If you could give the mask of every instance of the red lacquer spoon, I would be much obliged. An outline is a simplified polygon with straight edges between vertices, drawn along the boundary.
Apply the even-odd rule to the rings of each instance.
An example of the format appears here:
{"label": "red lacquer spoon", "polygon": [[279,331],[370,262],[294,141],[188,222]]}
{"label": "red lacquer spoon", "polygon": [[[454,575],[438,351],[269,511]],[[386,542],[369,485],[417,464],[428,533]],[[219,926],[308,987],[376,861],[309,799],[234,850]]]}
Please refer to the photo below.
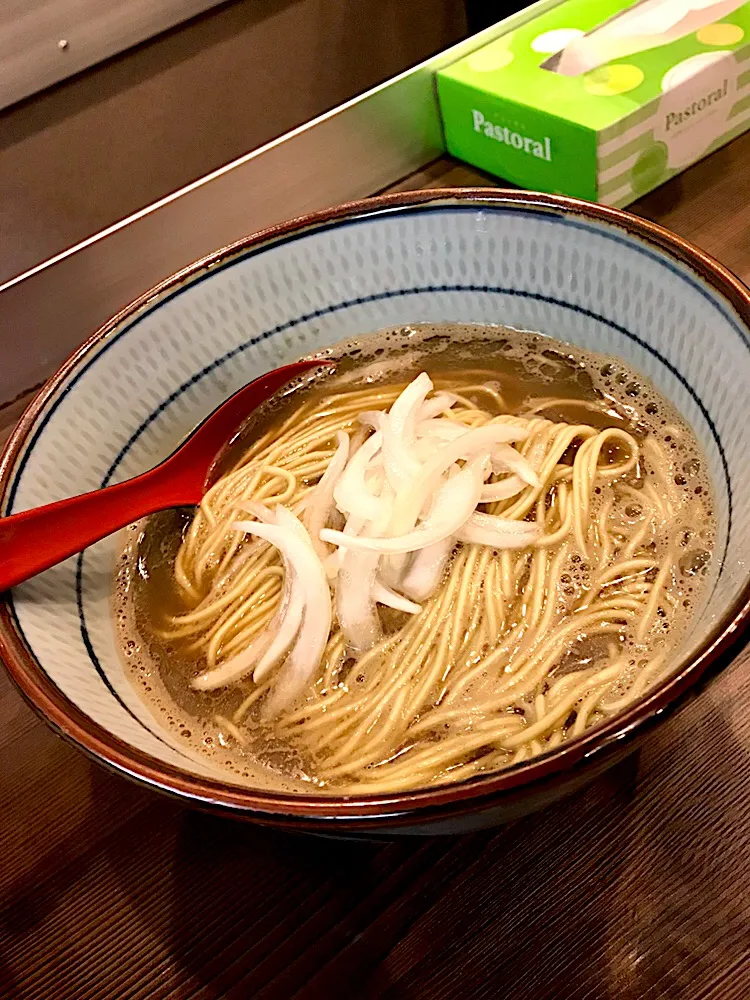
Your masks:
{"label": "red lacquer spoon", "polygon": [[119,484],[0,519],[0,591],[6,590],[62,561],[108,535],[148,514],[174,507],[198,504],[205,492],[216,457],[253,410],[295,377],[328,362],[318,360],[297,362],[266,373],[236,392],[201,423],[170,457],[148,472]]}

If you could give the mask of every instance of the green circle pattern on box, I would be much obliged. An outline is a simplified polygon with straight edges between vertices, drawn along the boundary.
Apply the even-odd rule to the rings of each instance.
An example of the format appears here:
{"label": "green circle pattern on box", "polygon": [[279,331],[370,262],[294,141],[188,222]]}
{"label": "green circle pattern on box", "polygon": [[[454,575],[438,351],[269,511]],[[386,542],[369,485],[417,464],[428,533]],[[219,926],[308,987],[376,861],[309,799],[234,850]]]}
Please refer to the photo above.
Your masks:
{"label": "green circle pattern on box", "polygon": [[636,160],[631,170],[631,183],[633,191],[637,196],[644,194],[651,190],[663,176],[667,169],[668,163],[668,149],[664,142],[656,142],[641,153]]}
{"label": "green circle pattern on box", "polygon": [[478,50],[467,57],[467,66],[476,73],[489,73],[502,69],[514,61],[514,56],[509,47],[512,36],[508,35],[502,37]]}

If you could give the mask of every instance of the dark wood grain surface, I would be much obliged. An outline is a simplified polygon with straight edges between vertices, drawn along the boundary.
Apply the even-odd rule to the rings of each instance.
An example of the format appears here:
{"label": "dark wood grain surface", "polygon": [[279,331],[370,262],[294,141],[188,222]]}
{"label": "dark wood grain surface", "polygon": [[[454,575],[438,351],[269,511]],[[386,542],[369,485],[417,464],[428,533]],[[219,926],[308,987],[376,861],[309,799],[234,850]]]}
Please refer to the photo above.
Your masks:
{"label": "dark wood grain surface", "polygon": [[[0,671],[0,1000],[122,1000],[339,998],[522,1000],[745,1000],[750,997],[750,660],[740,656],[703,695],[655,733],[642,751],[573,799],[500,830],[457,839],[359,843],[296,837],[201,815],[107,773],[55,737],[24,703]],[[748,281],[750,267],[750,134],[639,202],[635,210],[691,238]],[[460,165],[443,160],[398,186],[404,188],[490,182]],[[0,434],[18,415],[12,407],[0,413]]]}

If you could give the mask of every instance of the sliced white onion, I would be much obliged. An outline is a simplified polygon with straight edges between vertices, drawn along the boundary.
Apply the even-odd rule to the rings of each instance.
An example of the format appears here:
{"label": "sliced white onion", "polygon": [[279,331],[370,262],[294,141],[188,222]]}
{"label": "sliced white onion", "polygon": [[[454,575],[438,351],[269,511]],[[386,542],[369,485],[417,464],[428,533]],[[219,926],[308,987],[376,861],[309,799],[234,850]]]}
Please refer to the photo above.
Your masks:
{"label": "sliced white onion", "polygon": [[[356,655],[366,652],[382,637],[382,625],[378,614],[375,591],[382,558],[376,553],[339,548],[339,566],[336,589],[336,601],[337,615],[349,649]],[[373,521],[365,523],[362,519],[351,517],[347,520],[343,533],[345,537],[357,536],[366,529],[374,536],[380,535],[390,520],[393,492],[385,482],[382,494],[383,510],[380,516]]]}
{"label": "sliced white onion", "polygon": [[417,426],[417,438],[421,437],[436,438],[442,440],[453,440],[468,432],[468,428],[463,424],[447,419],[439,418],[421,420]]}
{"label": "sliced white onion", "polygon": [[422,467],[434,454],[436,448],[435,439],[426,436],[417,439],[413,447],[413,453]]}
{"label": "sliced white onion", "polygon": [[[342,560],[345,550],[340,548],[335,548],[326,558],[322,564],[328,580],[335,579],[340,569]],[[352,535],[358,534],[368,522],[364,519],[355,516],[351,516],[345,521],[342,529],[345,534]]]}
{"label": "sliced white onion", "polygon": [[512,474],[498,482],[489,483],[485,484],[480,497],[480,503],[488,503],[511,498],[524,490],[528,484],[521,479],[518,475]]}
{"label": "sliced white onion", "polygon": [[516,450],[508,445],[501,444],[491,450],[491,456],[493,471],[498,472],[508,471],[514,473],[529,485],[536,487],[540,485],[539,479],[531,464]]}
{"label": "sliced white onion", "polygon": [[346,535],[356,535],[360,534],[368,522],[365,519],[355,515],[348,517],[343,530]]}
{"label": "sliced white onion", "polygon": [[376,431],[380,429],[384,414],[382,411],[374,410],[369,411],[362,411],[357,416],[357,421],[366,427],[370,427]]}
{"label": "sliced white onion", "polygon": [[420,408],[418,417],[420,422],[437,417],[451,409],[459,399],[455,394],[448,392],[440,392],[435,394],[431,399],[425,401]]}
{"label": "sliced white onion", "polygon": [[474,512],[458,532],[457,536],[460,541],[490,546],[502,549],[513,549],[524,548],[533,544],[540,537],[540,528],[534,523],[509,519],[480,512]]}
{"label": "sliced white onion", "polygon": [[406,440],[396,431],[390,418],[387,414],[381,425],[383,437],[383,455],[385,471],[389,483],[393,489],[397,490],[408,486],[412,479],[420,472],[422,464],[414,451],[413,445],[407,444]]}
{"label": "sliced white onion", "polygon": [[421,606],[399,594],[381,582],[376,580],[372,592],[373,598],[377,603],[394,609],[412,614],[418,614],[421,610]]}
{"label": "sliced white onion", "polygon": [[275,628],[280,627],[287,609],[288,603],[283,598],[279,608],[269,624],[268,628],[244,650],[236,656],[217,667],[193,678],[189,683],[192,688],[199,691],[210,691],[227,686],[240,680],[253,671],[270,646],[273,641]]}
{"label": "sliced white onion", "polygon": [[401,535],[389,537],[348,536],[342,532],[338,532],[327,529],[321,532],[322,540],[357,550],[376,552],[384,554],[403,554],[421,549],[456,533],[473,512],[478,502],[486,474],[486,463],[483,457],[468,463],[458,474],[444,482],[436,492],[429,514],[414,530]]}
{"label": "sliced white onion", "polygon": [[[304,592],[301,582],[288,565],[287,572],[291,577],[289,598],[285,609],[278,624],[276,633],[269,647],[257,663],[253,672],[253,681],[257,684],[262,681],[288,651],[298,634],[301,624],[305,607]],[[272,631],[270,625],[267,631]]]}
{"label": "sliced white onion", "polygon": [[382,635],[382,626],[377,611],[374,591],[380,558],[377,552],[364,552],[347,549],[342,552],[336,587],[336,606],[337,616],[348,647],[353,654],[359,655],[365,652],[378,642]]}
{"label": "sliced white onion", "polygon": [[304,515],[304,523],[316,552],[321,561],[327,557],[328,552],[325,546],[320,540],[319,534],[329,521],[333,504],[334,489],[347,464],[350,446],[349,436],[344,431],[337,431],[337,448],[323,475],[318,483],[308,496],[311,496]]}
{"label": "sliced white onion", "polygon": [[382,421],[384,462],[387,476],[392,487],[398,489],[406,485],[419,471],[421,464],[413,453],[418,417],[427,396],[434,386],[427,373],[421,372],[399,395]]}
{"label": "sliced white onion", "polygon": [[524,440],[529,434],[524,428],[510,424],[489,424],[465,432],[455,439],[442,445],[433,458],[424,464],[419,475],[413,482],[410,489],[400,491],[396,498],[391,526],[394,533],[404,533],[413,527],[423,507],[439,486],[444,473],[459,459],[470,459],[482,452],[489,453],[499,445],[515,440]]}
{"label": "sliced white onion", "polygon": [[279,549],[289,566],[292,576],[299,580],[303,604],[302,623],[290,652],[274,683],[264,711],[271,715],[276,714],[298,696],[318,667],[330,633],[332,613],[329,588],[323,568],[305,528],[292,512],[282,506],[275,509],[277,524],[259,524],[255,522],[240,522],[237,527],[264,539]]}
{"label": "sliced white onion", "polygon": [[413,442],[416,432],[417,419],[424,404],[426,397],[433,388],[433,384],[427,373],[422,372],[404,389],[391,406],[388,414],[394,434],[403,440],[408,445]]}
{"label": "sliced white onion", "polygon": [[[269,648],[259,661],[253,673],[253,679],[256,684],[261,682],[271,670],[288,651],[299,631],[305,608],[305,594],[301,579],[286,554],[282,551],[282,558],[285,569],[285,591],[288,587],[288,598],[281,622],[277,626],[277,631]],[[305,544],[312,544],[313,541],[302,522],[285,508],[278,506],[273,513],[274,520],[283,527],[287,527]],[[344,443],[348,451],[348,439]]]}
{"label": "sliced white onion", "polygon": [[401,580],[401,589],[403,593],[417,601],[423,601],[429,598],[436,590],[441,581],[446,564],[455,544],[455,538],[449,536],[416,552],[413,559]]}
{"label": "sliced white onion", "polygon": [[238,502],[237,507],[245,511],[255,517],[258,521],[266,523],[276,523],[276,516],[274,511],[266,505],[258,501],[248,500]]}
{"label": "sliced white onion", "polygon": [[[279,606],[264,632],[245,649],[221,665],[194,678],[190,684],[195,690],[210,691],[236,683],[252,672],[256,683],[266,676],[286,653],[294,640],[301,622],[304,605],[302,591],[287,561],[283,556],[286,571],[284,588]],[[244,531],[241,521],[233,526]]]}
{"label": "sliced white onion", "polygon": [[290,509],[283,505],[279,504],[274,509],[275,520],[278,525],[292,533],[302,542],[312,547],[312,541],[307,530],[302,522]]}
{"label": "sliced white onion", "polygon": [[386,485],[386,475],[384,467],[380,464],[373,460],[368,467],[365,474],[365,482],[367,489],[381,501],[381,509],[378,515],[378,519],[382,519],[384,515],[383,499],[383,490]]}
{"label": "sliced white onion", "polygon": [[444,469],[454,462],[460,459],[468,460],[478,453],[494,453],[499,446],[512,442],[525,440],[528,436],[528,431],[520,425],[506,424],[487,424],[483,426],[466,430],[461,435],[457,435],[443,446],[434,461],[435,466]]}
{"label": "sliced white onion", "polygon": [[[408,556],[403,554],[385,556],[382,566],[384,579],[391,585],[403,590],[403,582],[409,566]],[[408,511],[408,505],[412,500],[412,496],[409,492],[406,497],[406,509],[408,514],[402,523],[404,532],[415,525],[418,519],[426,515],[435,497],[434,493],[428,498],[423,508],[418,513],[415,505]],[[488,454],[475,459],[483,469],[483,477],[485,480],[490,473],[491,468]],[[461,466],[454,462],[446,471],[440,482],[452,478],[461,472]],[[395,512],[391,527],[393,531],[398,523]]]}
{"label": "sliced white onion", "polygon": [[377,431],[367,439],[350,459],[334,487],[333,494],[336,505],[344,514],[360,516],[366,520],[373,520],[381,514],[382,506],[380,499],[369,490],[367,483],[367,474],[370,464],[382,448],[383,439],[381,431]]}

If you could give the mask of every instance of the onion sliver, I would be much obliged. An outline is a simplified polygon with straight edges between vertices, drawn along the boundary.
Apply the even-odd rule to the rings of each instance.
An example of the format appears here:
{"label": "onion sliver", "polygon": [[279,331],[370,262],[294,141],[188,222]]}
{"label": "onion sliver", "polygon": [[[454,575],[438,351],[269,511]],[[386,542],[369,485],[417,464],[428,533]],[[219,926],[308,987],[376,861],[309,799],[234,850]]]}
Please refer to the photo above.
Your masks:
{"label": "onion sliver", "polygon": [[325,541],[352,549],[376,552],[383,554],[402,554],[418,550],[455,534],[473,513],[478,502],[484,482],[486,463],[484,457],[468,463],[454,478],[449,479],[437,490],[428,516],[412,532],[392,537],[349,536],[341,532],[326,529],[321,532],[321,538]]}
{"label": "onion sliver", "polygon": [[537,525],[529,522],[510,519],[475,511],[458,532],[459,541],[490,546],[502,549],[512,549],[523,548],[535,543],[540,538],[540,530]]}
{"label": "onion sliver", "polygon": [[383,436],[383,453],[386,472],[391,486],[396,490],[405,486],[420,472],[421,464],[412,451],[416,436],[417,418],[427,395],[434,387],[427,373],[421,372],[403,391],[393,403],[388,413],[383,418],[381,424]]}
{"label": "onion sliver", "polygon": [[422,372],[404,389],[391,406],[388,414],[394,434],[401,439],[408,445],[412,443],[416,434],[417,419],[424,404],[427,395],[433,388],[433,384],[427,373]]}
{"label": "onion sliver", "polygon": [[357,421],[365,427],[369,427],[376,431],[380,429],[382,420],[384,416],[384,412],[377,410],[361,411],[357,416]]}
{"label": "onion sliver", "polygon": [[[350,651],[356,655],[361,655],[378,642],[382,635],[382,626],[377,610],[375,594],[376,581],[380,566],[380,557],[378,553],[353,551],[346,548],[338,548],[339,568],[336,586],[336,607],[338,620]],[[365,523],[360,518],[350,517],[347,521],[343,534],[347,537],[357,536],[365,527]],[[372,534],[379,535],[390,517],[390,505],[382,516],[369,524]],[[390,501],[392,492],[386,483],[385,488]]]}
{"label": "onion sliver", "polygon": [[372,592],[373,597],[376,602],[390,608],[412,614],[417,614],[422,610],[420,605],[399,594],[381,582],[376,580]]}
{"label": "onion sliver", "polygon": [[[253,516],[259,521],[266,523],[276,523],[276,515],[267,505],[259,501],[247,500],[240,500],[237,505],[238,508],[245,511]],[[260,540],[259,544],[262,544],[262,540]],[[240,531],[245,529],[236,529]]]}
{"label": "onion sliver", "polygon": [[[303,616],[305,606],[303,589],[299,580],[290,570],[287,564],[287,573],[291,574],[290,593],[286,608],[277,626],[277,630],[270,645],[258,662],[253,672],[253,680],[256,684],[261,682],[288,651],[299,631]],[[267,630],[272,631],[273,625]]]}
{"label": "onion sliver", "polygon": [[328,552],[318,536],[328,522],[333,504],[334,489],[348,461],[350,442],[348,434],[339,430],[336,435],[337,441],[337,448],[323,475],[316,486],[311,492],[311,498],[305,512],[304,523],[318,557],[323,560],[327,557]]}
{"label": "onion sliver", "polygon": [[524,490],[528,484],[521,479],[518,475],[512,474],[500,481],[485,484],[480,497],[480,503],[488,503],[511,498]]}
{"label": "onion sliver", "polygon": [[452,408],[459,399],[454,393],[446,392],[438,392],[430,399],[425,401],[422,405],[419,411],[419,421],[421,422],[439,416]]}
{"label": "onion sliver", "polygon": [[500,445],[492,450],[491,457],[493,471],[498,472],[508,471],[517,475],[527,484],[536,487],[540,486],[540,481],[535,471],[527,459],[514,449],[507,445]]}
{"label": "onion sliver", "polygon": [[417,427],[417,438],[436,438],[443,441],[452,441],[466,433],[470,429],[462,424],[443,418],[436,418],[432,419],[425,419],[420,422]]}
{"label": "onion sliver", "polygon": [[329,588],[323,567],[301,522],[286,508],[279,506],[276,510],[277,524],[259,524],[255,522],[240,522],[238,527],[267,541],[278,548],[287,561],[292,574],[299,579],[304,606],[301,627],[289,654],[275,681],[264,711],[269,715],[275,715],[297,697],[318,667],[329,636],[332,616]]}
{"label": "onion sliver", "polygon": [[383,454],[386,477],[389,483],[394,490],[406,487],[421,470],[421,462],[413,447],[408,445],[404,439],[395,431],[387,415],[382,422],[383,446]]}
{"label": "onion sliver", "polygon": [[380,558],[379,553],[355,551],[350,549],[343,552],[337,579],[336,594],[336,608],[338,620],[349,650],[356,655],[361,655],[378,642],[382,636],[382,626],[378,615],[374,593]]}
{"label": "onion sliver", "polygon": [[441,581],[446,564],[455,544],[455,539],[450,536],[424,548],[417,552],[402,579],[401,586],[403,593],[416,601],[423,601],[432,596]]}
{"label": "onion sliver", "polygon": [[481,453],[489,454],[499,445],[526,438],[529,434],[523,427],[507,424],[490,424],[467,431],[455,439],[442,445],[432,459],[424,464],[420,473],[407,490],[400,490],[396,496],[390,530],[395,534],[403,534],[413,528],[424,506],[440,485],[443,474],[459,459],[469,459]]}
{"label": "onion sliver", "polygon": [[190,681],[190,685],[194,690],[203,691],[210,691],[227,686],[240,680],[252,671],[269,648],[274,638],[274,631],[280,626],[287,609],[288,601],[283,601],[266,630],[245,649],[234,657],[217,667],[195,677]]}
{"label": "onion sliver", "polygon": [[382,447],[383,437],[381,432],[377,431],[366,440],[351,458],[335,484],[333,494],[337,508],[347,515],[356,515],[368,520],[373,520],[380,516],[382,509],[382,501],[369,490],[366,477],[369,466]]}

